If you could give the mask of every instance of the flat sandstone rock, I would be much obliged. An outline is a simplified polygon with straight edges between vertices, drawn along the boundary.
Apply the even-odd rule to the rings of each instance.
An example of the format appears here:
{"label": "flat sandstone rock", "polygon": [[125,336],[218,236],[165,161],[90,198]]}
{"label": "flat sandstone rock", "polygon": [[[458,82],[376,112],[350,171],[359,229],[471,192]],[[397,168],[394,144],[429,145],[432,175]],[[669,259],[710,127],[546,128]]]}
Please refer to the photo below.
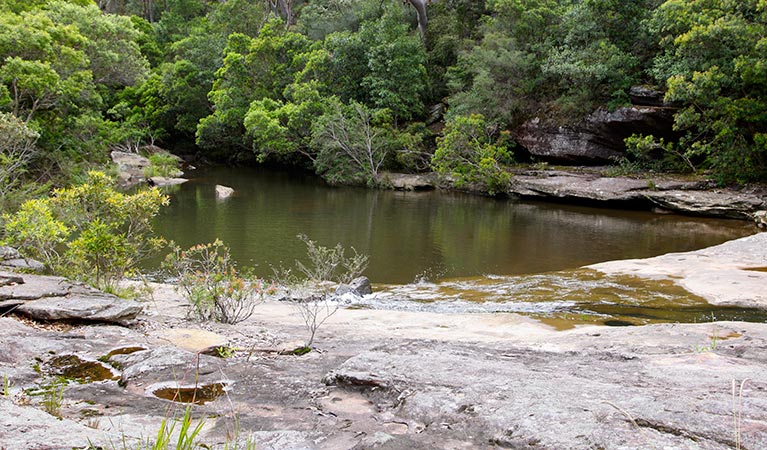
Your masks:
{"label": "flat sandstone rock", "polygon": [[74,295],[65,297],[48,297],[27,301],[17,307],[17,312],[39,320],[71,320],[122,323],[135,319],[142,310],[142,305],[134,301],[123,299],[113,296]]}
{"label": "flat sandstone rock", "polygon": [[651,258],[615,261],[586,266],[607,274],[624,274],[653,279],[668,279],[680,285],[692,293],[702,297],[712,304],[760,308],[767,309],[767,241],[767,232],[757,234],[693,252],[667,254]]}
{"label": "flat sandstone rock", "polygon": [[169,342],[179,348],[193,352],[203,352],[207,350],[227,346],[228,342],[227,338],[218,334],[208,331],[200,329],[182,328],[171,328],[173,329],[160,330],[157,335],[160,338]]}

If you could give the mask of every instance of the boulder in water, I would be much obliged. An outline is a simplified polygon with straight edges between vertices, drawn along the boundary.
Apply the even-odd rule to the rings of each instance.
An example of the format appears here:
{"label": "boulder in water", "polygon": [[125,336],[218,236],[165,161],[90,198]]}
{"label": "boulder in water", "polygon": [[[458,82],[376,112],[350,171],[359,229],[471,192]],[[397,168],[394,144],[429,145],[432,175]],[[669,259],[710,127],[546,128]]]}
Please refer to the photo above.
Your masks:
{"label": "boulder in water", "polygon": [[758,228],[764,229],[767,228],[767,211],[761,210],[763,211],[758,211],[754,213],[754,220]]}
{"label": "boulder in water", "polygon": [[219,199],[225,199],[231,197],[234,193],[235,192],[233,188],[221,185],[216,185],[215,187],[216,197]]}
{"label": "boulder in water", "polygon": [[361,296],[372,294],[372,288],[370,280],[366,277],[362,276],[355,279],[350,283],[348,285],[344,284],[339,286],[336,290],[336,295],[343,295],[349,293],[356,295],[354,296],[363,297]]}

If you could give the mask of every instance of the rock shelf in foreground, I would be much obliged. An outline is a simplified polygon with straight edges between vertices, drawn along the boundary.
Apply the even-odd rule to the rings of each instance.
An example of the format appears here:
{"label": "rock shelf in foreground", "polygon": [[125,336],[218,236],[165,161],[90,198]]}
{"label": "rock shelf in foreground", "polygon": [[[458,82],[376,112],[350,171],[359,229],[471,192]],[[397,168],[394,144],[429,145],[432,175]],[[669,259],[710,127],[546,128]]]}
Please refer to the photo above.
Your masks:
{"label": "rock shelf in foreground", "polygon": [[82,284],[70,282],[64,278],[0,271],[0,308],[13,311],[37,320],[64,320],[120,323],[134,320],[142,312],[142,305],[134,301],[122,299],[99,291]]}
{"label": "rock shelf in foreground", "polygon": [[[166,285],[156,285],[155,301],[146,303],[138,325],[79,324],[62,329],[24,323],[12,317],[0,317],[0,374],[12,383],[9,398],[0,400],[0,449],[80,449],[87,440],[104,445],[155,435],[164,418],[181,413],[187,404],[167,400],[168,389],[182,388],[182,399],[197,394],[206,398],[192,408],[195,419],[206,417],[201,438],[213,448],[221,448],[237,422],[242,440],[250,434],[259,450],[525,449],[533,450],[590,449],[651,449],[724,450],[737,447],[750,450],[767,448],[767,324],[734,322],[699,324],[667,324],[620,328],[587,326],[560,332],[514,314],[448,314],[342,309],[319,331],[316,350],[300,358],[267,350],[302,337],[303,325],[289,304],[268,300],[251,319],[236,326],[186,321],[183,301]],[[634,270],[638,276],[668,276],[686,284],[698,270],[711,279],[712,270],[763,273],[747,269],[764,262],[765,233],[699,251],[644,260],[609,263],[597,270]],[[49,382],[44,368],[67,354],[85,361],[103,360],[113,366],[119,380],[66,384],[58,421],[40,410],[42,398],[25,395],[22,389],[39,388]],[[0,273],[0,293],[14,290],[16,296],[57,295],[85,288],[58,278]],[[169,340],[164,330],[199,328],[222,337],[235,356],[220,358],[184,350],[185,342]],[[763,294],[763,283],[720,292],[722,301]]]}

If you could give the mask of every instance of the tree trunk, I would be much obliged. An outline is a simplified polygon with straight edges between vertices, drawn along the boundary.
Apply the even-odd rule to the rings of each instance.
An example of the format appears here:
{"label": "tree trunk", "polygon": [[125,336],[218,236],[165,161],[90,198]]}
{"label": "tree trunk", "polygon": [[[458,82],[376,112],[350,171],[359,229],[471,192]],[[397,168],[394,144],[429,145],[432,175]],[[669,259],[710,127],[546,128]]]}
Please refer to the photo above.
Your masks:
{"label": "tree trunk", "polygon": [[407,0],[416,10],[418,17],[418,26],[419,32],[422,38],[425,38],[428,21],[427,11],[426,6],[433,1],[427,0]]}

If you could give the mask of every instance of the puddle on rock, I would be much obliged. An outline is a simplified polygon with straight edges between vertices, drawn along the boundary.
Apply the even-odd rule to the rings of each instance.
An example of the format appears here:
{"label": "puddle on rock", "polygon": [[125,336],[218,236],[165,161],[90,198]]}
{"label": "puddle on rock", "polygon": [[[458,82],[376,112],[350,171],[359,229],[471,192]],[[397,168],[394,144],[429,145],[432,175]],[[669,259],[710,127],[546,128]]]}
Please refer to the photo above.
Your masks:
{"label": "puddle on rock", "polygon": [[160,388],[152,391],[152,395],[166,400],[183,403],[191,403],[201,405],[215,400],[225,393],[226,383],[213,383],[189,387],[180,387],[176,386]]}
{"label": "puddle on rock", "polygon": [[758,309],[729,307],[712,305],[669,280],[652,280],[629,275],[606,275],[590,268],[539,274],[515,276],[488,276],[447,280],[437,283],[419,283],[401,286],[387,286],[375,295],[366,297],[360,304],[373,308],[454,313],[516,313],[526,315],[561,330],[584,324],[615,326],[626,326],[673,322],[696,323],[719,321],[736,321],[767,322],[767,311]]}
{"label": "puddle on rock", "polygon": [[58,376],[84,383],[108,380],[114,380],[120,377],[109,368],[98,361],[85,360],[74,354],[70,354],[50,358],[44,365],[43,370],[47,375]]}
{"label": "puddle on rock", "polygon": [[114,349],[107,353],[104,358],[108,360],[113,356],[118,355],[122,355],[131,354],[140,351],[146,350],[146,348],[138,346],[130,346],[126,347],[122,347]]}

